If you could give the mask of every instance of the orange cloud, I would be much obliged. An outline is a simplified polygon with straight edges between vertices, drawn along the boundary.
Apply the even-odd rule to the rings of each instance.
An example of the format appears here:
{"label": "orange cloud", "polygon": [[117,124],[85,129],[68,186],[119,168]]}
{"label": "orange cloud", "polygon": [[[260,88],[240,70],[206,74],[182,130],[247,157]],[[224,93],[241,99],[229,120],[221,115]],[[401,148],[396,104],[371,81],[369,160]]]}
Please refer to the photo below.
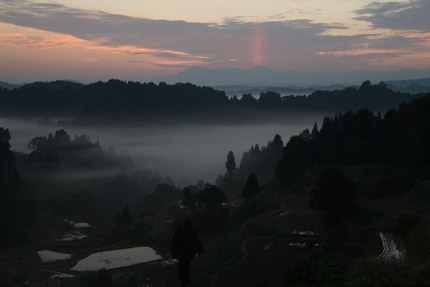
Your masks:
{"label": "orange cloud", "polygon": [[106,51],[119,52],[124,52],[134,54],[168,54],[180,56],[187,58],[204,59],[211,59],[211,57],[209,56],[197,55],[192,55],[188,53],[180,51],[171,50],[163,49],[159,49],[141,48],[133,46],[122,46],[114,47],[110,46],[94,45],[90,45],[85,47],[87,49],[102,50]]}
{"label": "orange cloud", "polygon": [[29,49],[37,49],[41,50],[54,48],[75,47],[83,45],[86,41],[75,37],[70,35],[51,32],[44,31],[32,28],[24,28],[9,24],[0,23],[0,43],[19,46]]}
{"label": "orange cloud", "polygon": [[401,35],[404,37],[407,38],[427,39],[430,39],[430,33],[406,33]]}
{"label": "orange cloud", "polygon": [[203,61],[190,59],[191,60],[176,60],[164,59],[156,58],[158,59],[153,59],[155,60],[151,62],[141,61],[134,61],[134,63],[141,64],[141,63],[146,64],[150,64],[160,66],[187,66],[200,65],[207,64],[207,63]]}
{"label": "orange cloud", "polygon": [[80,45],[84,41],[68,35],[63,35],[59,37],[46,38],[34,36],[29,36],[22,34],[8,34],[4,35],[4,34],[0,36],[0,42],[6,44],[10,44],[24,47],[28,49],[37,49],[41,50],[54,48],[75,47]]}
{"label": "orange cloud", "polygon": [[[208,55],[194,55],[180,51],[165,49],[155,49],[132,46],[128,45],[122,46],[113,46],[101,45],[97,43],[84,40],[70,35],[44,31],[32,28],[24,28],[13,25],[0,23],[0,43],[10,45],[18,46],[26,49],[39,50],[44,50],[58,48],[80,48],[86,50],[95,50],[117,54],[121,53],[146,56],[145,62],[163,66],[174,65],[194,65],[205,64],[213,57]],[[92,56],[83,58],[84,62],[97,62],[101,58]],[[104,39],[97,39],[102,42]]]}
{"label": "orange cloud", "polygon": [[344,56],[356,56],[380,54],[395,54],[402,53],[402,51],[400,50],[386,49],[358,49],[354,50],[334,51],[322,51],[315,53],[318,55],[325,55]]}

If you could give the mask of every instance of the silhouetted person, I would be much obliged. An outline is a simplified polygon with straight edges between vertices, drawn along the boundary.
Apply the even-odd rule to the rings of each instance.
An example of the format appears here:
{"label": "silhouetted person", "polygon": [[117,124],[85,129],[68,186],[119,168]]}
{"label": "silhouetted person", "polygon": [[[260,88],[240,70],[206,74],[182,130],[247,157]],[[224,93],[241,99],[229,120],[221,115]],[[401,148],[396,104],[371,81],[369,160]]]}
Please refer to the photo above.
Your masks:
{"label": "silhouetted person", "polygon": [[182,284],[182,286],[187,286],[190,282],[190,264],[192,259],[198,254],[203,253],[203,248],[197,233],[192,226],[191,220],[187,219],[184,224],[179,225],[176,229],[172,241],[171,248],[172,256],[178,260],[178,277]]}

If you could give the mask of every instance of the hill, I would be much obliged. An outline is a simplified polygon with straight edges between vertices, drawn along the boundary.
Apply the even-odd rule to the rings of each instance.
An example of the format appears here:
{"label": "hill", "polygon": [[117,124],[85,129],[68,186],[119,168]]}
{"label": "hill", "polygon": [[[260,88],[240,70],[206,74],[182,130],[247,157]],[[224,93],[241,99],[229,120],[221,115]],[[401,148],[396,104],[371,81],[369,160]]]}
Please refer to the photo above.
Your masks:
{"label": "hill", "polygon": [[0,88],[3,88],[11,90],[12,89],[17,88],[23,85],[24,84],[12,84],[5,82],[0,81]]}
{"label": "hill", "polygon": [[158,85],[150,83],[127,82],[116,80],[85,85],[73,82],[61,81],[45,83],[38,82],[25,85],[14,90],[0,89],[0,113],[5,116],[46,117],[70,118],[72,124],[121,124],[176,123],[180,122],[203,123],[238,122],[276,121],[300,113],[331,113],[350,110],[357,110],[365,107],[381,112],[394,107],[403,102],[408,102],[422,95],[396,92],[390,89],[382,82],[377,85],[371,85],[370,81],[365,81],[359,88],[351,87],[340,90],[328,91],[316,91],[307,96],[283,96],[275,92],[262,92],[258,99],[249,94],[243,95],[240,99],[236,97],[228,98],[224,91],[219,91],[212,88],[180,83],[169,85],[163,82]]}

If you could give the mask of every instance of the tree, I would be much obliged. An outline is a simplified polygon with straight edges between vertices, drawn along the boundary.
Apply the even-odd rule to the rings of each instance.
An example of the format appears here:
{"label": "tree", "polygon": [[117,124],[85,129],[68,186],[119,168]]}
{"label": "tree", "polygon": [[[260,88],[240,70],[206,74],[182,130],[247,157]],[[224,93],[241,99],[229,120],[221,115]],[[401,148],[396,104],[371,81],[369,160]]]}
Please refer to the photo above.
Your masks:
{"label": "tree", "polygon": [[310,208],[323,211],[328,224],[337,224],[344,220],[347,216],[353,212],[357,204],[355,200],[356,193],[353,181],[338,168],[329,168],[322,171],[318,176],[315,189],[311,190],[312,198]]}
{"label": "tree", "polygon": [[300,134],[300,135],[305,142],[309,142],[311,139],[311,134],[309,130],[307,129],[303,130]]}
{"label": "tree", "polygon": [[300,136],[292,136],[287,144],[282,157],[279,161],[277,166],[275,170],[275,174],[280,183],[282,187],[290,187],[296,182],[301,179],[304,173],[308,167],[312,164],[315,159],[312,151],[311,144],[313,142],[307,142]]}
{"label": "tree", "polygon": [[271,145],[268,144],[268,149],[270,146],[271,152],[279,161],[279,157],[281,157],[283,152],[284,146],[284,144],[280,135],[278,134],[276,134],[272,142],[271,141]]}
{"label": "tree", "polygon": [[148,211],[152,210],[153,211],[162,209],[166,207],[170,204],[175,203],[182,198],[181,190],[172,185],[164,183],[156,185],[153,193],[146,195],[142,201],[142,205],[144,209]]}
{"label": "tree", "polygon": [[368,92],[370,91],[368,90],[370,90],[372,86],[370,81],[368,80],[367,80],[363,82],[358,91],[361,93]]}
{"label": "tree", "polygon": [[206,210],[211,211],[217,210],[220,205],[227,200],[226,199],[224,192],[220,189],[214,185],[212,185],[208,183],[206,183],[204,189],[197,192],[196,197],[197,201],[202,204],[206,206]]}
{"label": "tree", "polygon": [[64,129],[60,129],[55,132],[54,140],[57,146],[66,146],[70,144],[71,142],[70,137]]}
{"label": "tree", "polygon": [[9,130],[0,127],[0,192],[4,192],[3,187],[11,187],[9,188],[17,187],[20,181],[19,175],[15,167],[16,160],[14,155],[10,149],[11,146],[9,142],[11,137]]}
{"label": "tree", "polygon": [[318,127],[317,122],[315,122],[313,128],[312,127],[311,137],[314,141],[315,140],[319,132],[319,131]]}
{"label": "tree", "polygon": [[227,160],[225,164],[227,170],[230,175],[232,175],[234,170],[236,169],[236,164],[234,155],[232,151],[229,151],[227,156]]}
{"label": "tree", "polygon": [[260,189],[257,177],[255,173],[251,173],[248,178],[245,186],[243,191],[243,195],[245,202],[247,202],[249,198],[250,199],[254,198],[256,195],[260,193]]}
{"label": "tree", "polygon": [[[35,137],[29,142],[28,147],[30,149],[35,150],[39,150],[41,145],[46,141],[46,138],[39,136],[40,137]],[[53,135],[51,134],[50,134],[51,136]]]}

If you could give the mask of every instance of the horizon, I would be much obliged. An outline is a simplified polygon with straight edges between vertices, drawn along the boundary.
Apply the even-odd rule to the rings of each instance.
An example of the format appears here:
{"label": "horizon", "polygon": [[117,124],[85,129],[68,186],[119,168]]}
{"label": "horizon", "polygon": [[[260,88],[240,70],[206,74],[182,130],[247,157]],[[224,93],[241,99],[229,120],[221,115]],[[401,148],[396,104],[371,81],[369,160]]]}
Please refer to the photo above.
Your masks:
{"label": "horizon", "polygon": [[113,78],[136,81],[150,81],[178,74],[194,66],[214,70],[230,68],[250,70],[263,66],[277,72],[288,71],[304,72],[353,73],[364,71],[382,72],[411,70],[424,71],[430,70],[430,35],[427,31],[429,26],[427,14],[430,10],[430,2],[423,0],[395,1],[356,1],[333,0],[322,3],[316,0],[300,1],[283,1],[273,0],[263,3],[250,3],[221,1],[200,3],[194,0],[183,4],[168,0],[155,3],[131,0],[119,3],[112,1],[41,1],[23,0],[11,1],[1,0],[0,5],[0,58],[3,67],[0,71],[0,80],[15,83],[68,79],[86,83]]}
{"label": "horizon", "polygon": [[[69,78],[57,78],[15,82],[7,81],[0,79],[0,83],[9,84],[15,86],[20,86],[39,82],[46,83],[60,81],[71,82],[86,85],[98,82],[107,82],[111,80],[118,80],[126,82],[153,83],[157,84],[163,82],[168,84],[185,83],[190,83],[198,86],[219,87],[232,87],[239,86],[252,88],[255,87],[272,87],[276,88],[289,87],[305,88],[316,87],[339,86],[359,86],[365,81],[371,81],[373,84],[381,82],[414,81],[420,81],[430,79],[430,70],[416,70],[370,71],[359,71],[347,73],[302,71],[304,72],[292,71],[276,71],[264,66],[260,66],[248,69],[234,68],[213,69],[199,66],[188,68],[173,75],[168,75],[158,78],[139,80],[133,80],[125,78],[111,77],[92,80],[80,80]],[[267,79],[274,77],[278,79],[286,75],[292,77],[287,80],[272,81]],[[303,79],[307,77],[316,75],[320,76],[317,81],[313,80]],[[332,80],[333,75],[341,76],[336,80]],[[254,77],[260,77],[260,81],[255,81]],[[234,74],[226,75],[225,72],[230,72]]]}

